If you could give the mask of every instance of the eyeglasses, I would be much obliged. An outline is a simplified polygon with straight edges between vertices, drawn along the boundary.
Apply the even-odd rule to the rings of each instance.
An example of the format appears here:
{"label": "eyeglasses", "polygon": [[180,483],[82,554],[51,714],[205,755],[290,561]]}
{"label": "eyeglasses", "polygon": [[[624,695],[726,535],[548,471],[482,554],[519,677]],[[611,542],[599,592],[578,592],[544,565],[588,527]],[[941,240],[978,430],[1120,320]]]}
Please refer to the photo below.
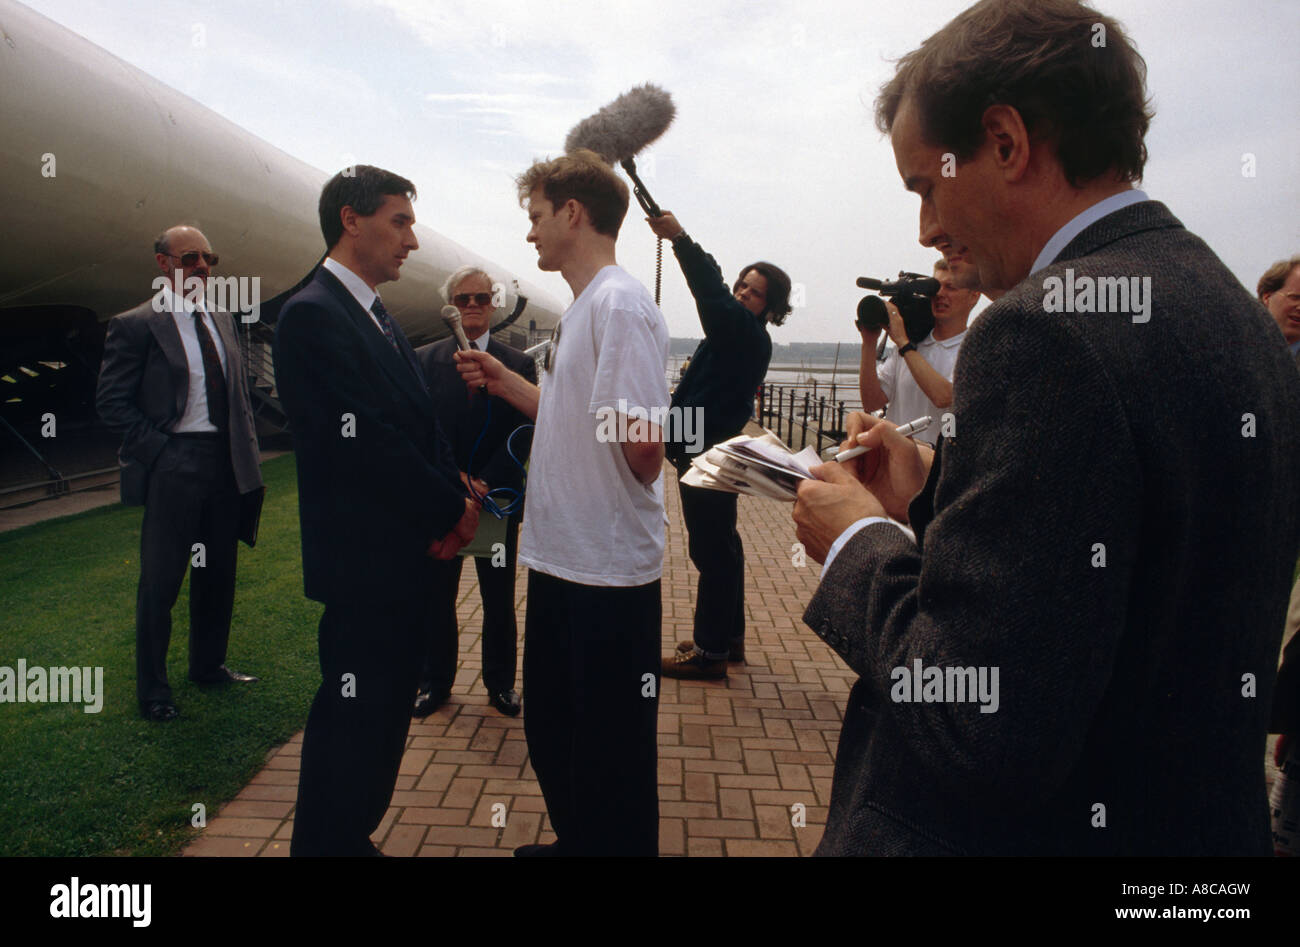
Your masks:
{"label": "eyeglasses", "polygon": [[562,323],[558,323],[545,353],[543,365],[543,370],[548,373],[553,369],[561,333]]}
{"label": "eyeglasses", "polygon": [[209,266],[216,266],[219,261],[219,255],[215,253],[204,252],[200,251],[188,251],[178,255],[169,253],[163,254],[169,257],[180,260],[182,267],[192,267],[198,264],[200,255]]}
{"label": "eyeglasses", "polygon": [[492,302],[492,294],[487,292],[481,292],[472,294],[466,293],[455,294],[452,298],[452,303],[458,307],[465,307],[469,305],[471,300],[480,307],[486,307]]}

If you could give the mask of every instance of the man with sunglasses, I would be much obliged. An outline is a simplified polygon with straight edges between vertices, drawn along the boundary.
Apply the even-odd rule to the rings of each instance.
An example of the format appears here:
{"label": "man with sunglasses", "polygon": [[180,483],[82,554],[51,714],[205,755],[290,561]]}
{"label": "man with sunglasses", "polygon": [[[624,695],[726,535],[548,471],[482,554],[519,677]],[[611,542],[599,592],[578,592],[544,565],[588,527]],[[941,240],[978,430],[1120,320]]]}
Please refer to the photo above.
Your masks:
{"label": "man with sunglasses", "polygon": [[[522,507],[523,471],[531,442],[531,428],[510,439],[519,426],[532,424],[531,419],[503,399],[464,386],[456,367],[457,340],[451,337],[416,349],[441,426],[452,447],[462,482],[486,504],[480,522],[488,524],[494,507],[506,512],[503,557],[495,549],[474,559],[483,606],[482,633],[482,675],[491,705],[506,716],[518,716],[522,705],[515,687],[517,667],[517,626],[514,608],[517,540]],[[458,625],[455,605],[464,560],[459,555],[449,560],[430,560],[433,588],[427,645],[412,717],[428,717],[448,699],[457,668]],[[453,273],[442,288],[442,296],[460,311],[463,330],[472,348],[488,353],[533,384],[537,381],[533,359],[490,337],[489,322],[494,309],[492,278],[480,268],[468,264]]]}
{"label": "man with sunglasses", "polygon": [[225,667],[232,610],[241,506],[261,491],[260,456],[232,314],[210,311],[191,280],[206,281],[219,259],[199,229],[178,225],[161,234],[154,246],[158,268],[172,286],[192,286],[178,297],[168,288],[109,322],[96,402],[104,423],[124,437],[119,453],[122,503],[145,506],[141,532],[141,573],[137,598],[136,629],[137,698],[144,718],[161,723],[179,716],[166,675],[166,657],[171,631],[171,613],[188,565],[191,569],[189,678],[200,683],[254,682],[258,679]]}

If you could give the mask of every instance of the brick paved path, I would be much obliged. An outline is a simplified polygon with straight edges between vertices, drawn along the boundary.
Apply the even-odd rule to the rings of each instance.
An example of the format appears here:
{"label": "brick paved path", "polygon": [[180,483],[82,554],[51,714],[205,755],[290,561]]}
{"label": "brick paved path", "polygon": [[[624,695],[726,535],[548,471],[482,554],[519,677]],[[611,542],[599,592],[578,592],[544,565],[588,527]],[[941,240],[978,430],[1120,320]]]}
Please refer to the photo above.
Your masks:
{"label": "brick paved path", "polygon": [[[800,621],[801,613],[816,587],[820,567],[812,561],[802,568],[792,566],[793,524],[788,503],[744,497],[739,502],[740,528],[747,559],[747,665],[733,665],[727,681],[691,682],[662,679],[659,708],[660,851],[662,855],[808,855],[815,849],[823,831],[829,798],[834,750],[853,673]],[[460,590],[460,667],[450,704],[421,722],[413,719],[393,801],[373,840],[389,856],[509,855],[517,845],[554,840],[526,749],[522,717],[505,718],[488,705],[481,677],[481,608],[473,569],[465,569]],[[270,753],[266,766],[184,851],[187,856],[285,856],[289,852],[302,732]],[[663,576],[663,653],[691,634],[696,574],[689,561],[677,490],[668,475],[666,494],[669,521]],[[526,580],[522,569],[517,582],[519,627],[522,640]],[[807,825],[797,828],[798,804]]]}

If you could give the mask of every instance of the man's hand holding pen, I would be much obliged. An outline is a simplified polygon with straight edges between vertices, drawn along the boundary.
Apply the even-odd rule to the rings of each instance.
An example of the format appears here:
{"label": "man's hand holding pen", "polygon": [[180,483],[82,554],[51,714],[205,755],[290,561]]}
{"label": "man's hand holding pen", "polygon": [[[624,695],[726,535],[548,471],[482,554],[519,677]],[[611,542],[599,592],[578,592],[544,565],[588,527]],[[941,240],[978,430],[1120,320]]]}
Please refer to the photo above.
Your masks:
{"label": "man's hand holding pen", "polygon": [[815,561],[823,563],[831,545],[851,525],[861,519],[873,516],[888,517],[906,524],[908,504],[924,485],[933,457],[931,449],[913,441],[891,423],[860,412],[855,412],[848,417],[848,437],[842,446],[845,450],[859,446],[869,448],[863,455],[814,467],[811,472],[819,479],[805,481],[800,484],[793,515],[796,525],[796,536]]}

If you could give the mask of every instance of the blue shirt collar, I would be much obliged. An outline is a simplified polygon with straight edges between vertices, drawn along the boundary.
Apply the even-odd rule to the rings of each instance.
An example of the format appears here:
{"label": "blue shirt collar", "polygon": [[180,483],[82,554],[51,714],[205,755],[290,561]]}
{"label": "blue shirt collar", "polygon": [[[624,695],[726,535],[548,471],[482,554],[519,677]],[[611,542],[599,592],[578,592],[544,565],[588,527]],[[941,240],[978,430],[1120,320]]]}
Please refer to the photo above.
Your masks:
{"label": "blue shirt collar", "polygon": [[1141,189],[1129,189],[1105,198],[1089,207],[1070,220],[1051,237],[1041,251],[1032,266],[1030,275],[1053,263],[1062,250],[1080,233],[1089,226],[1104,217],[1124,207],[1150,199]]}

